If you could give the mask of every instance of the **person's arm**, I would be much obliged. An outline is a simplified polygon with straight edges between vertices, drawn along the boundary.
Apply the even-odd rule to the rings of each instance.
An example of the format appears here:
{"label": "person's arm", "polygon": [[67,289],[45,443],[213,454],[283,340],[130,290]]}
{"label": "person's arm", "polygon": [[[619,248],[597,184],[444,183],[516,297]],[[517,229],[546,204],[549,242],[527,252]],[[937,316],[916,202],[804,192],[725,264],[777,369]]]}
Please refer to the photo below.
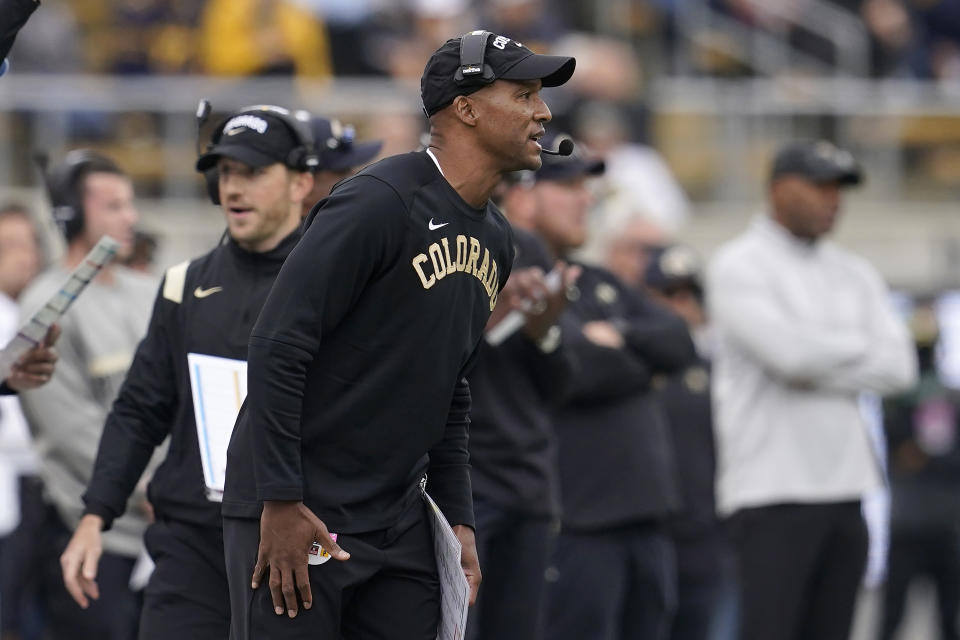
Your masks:
{"label": "person's arm", "polygon": [[865,297],[863,316],[865,322],[864,333],[869,339],[869,347],[863,357],[832,369],[816,381],[818,388],[849,392],[871,391],[881,394],[888,394],[907,390],[917,382],[918,367],[915,347],[904,322],[899,318],[890,301],[889,294],[881,278],[871,267],[864,266]]}
{"label": "person's arm", "polygon": [[[146,336],[141,342],[113,407],[107,418],[101,437],[91,480],[83,497],[85,507],[84,514],[61,557],[61,566],[65,588],[82,608],[88,608],[88,597],[99,598],[96,578],[99,558],[102,552],[102,532],[110,529],[114,520],[123,514],[128,500],[144,473],[155,449],[167,436],[173,421],[177,399],[176,379],[168,335],[167,316],[174,312],[176,303],[158,295]],[[159,292],[166,291],[162,283]]]}
{"label": "person's arm", "polygon": [[40,4],[39,0],[0,0],[0,62],[7,56],[14,43],[17,34]]}
{"label": "person's arm", "polygon": [[641,357],[654,373],[672,373],[680,371],[691,364],[696,358],[696,350],[689,330],[683,319],[662,306],[648,299],[642,293],[624,289],[630,317],[613,322],[623,336],[628,348]]}
{"label": "person's arm", "polygon": [[370,279],[394,259],[401,246],[408,215],[398,195],[387,185],[374,177],[363,175],[346,180],[308,215],[304,236],[286,260],[268,296],[249,341],[247,414],[255,452],[253,467],[258,499],[263,501],[258,554],[251,581],[255,590],[268,575],[271,596],[277,615],[296,616],[299,609],[296,594],[280,587],[293,584],[307,610],[313,605],[306,559],[311,544],[315,539],[335,559],[343,561],[350,557],[332,538],[324,523],[302,503],[303,485],[301,466],[301,414],[307,367],[317,353],[321,338],[337,326],[353,307]]}
{"label": "person's arm", "polygon": [[577,366],[577,375],[571,379],[566,392],[566,399],[571,402],[581,404],[604,402],[626,395],[642,392],[649,388],[652,372],[643,359],[627,347],[622,335],[611,323],[604,321],[580,322],[570,315],[564,321],[564,337],[566,349]]}
{"label": "person's arm", "polygon": [[174,361],[168,331],[178,303],[163,298],[164,284],[161,285],[147,333],[138,347],[135,357],[111,411],[107,417],[100,441],[92,478],[83,497],[85,513],[99,516],[103,521],[103,530],[109,529],[114,519],[122,516],[129,498],[143,474],[155,450],[170,433],[177,405],[178,393]]}
{"label": "person's arm", "polygon": [[718,329],[776,376],[792,383],[808,384],[837,367],[853,363],[864,356],[869,346],[868,341],[860,331],[824,327],[794,316],[778,302],[776,290],[767,282],[768,275],[757,264],[739,264],[724,256],[721,260],[712,264],[707,273],[707,298],[710,317]]}

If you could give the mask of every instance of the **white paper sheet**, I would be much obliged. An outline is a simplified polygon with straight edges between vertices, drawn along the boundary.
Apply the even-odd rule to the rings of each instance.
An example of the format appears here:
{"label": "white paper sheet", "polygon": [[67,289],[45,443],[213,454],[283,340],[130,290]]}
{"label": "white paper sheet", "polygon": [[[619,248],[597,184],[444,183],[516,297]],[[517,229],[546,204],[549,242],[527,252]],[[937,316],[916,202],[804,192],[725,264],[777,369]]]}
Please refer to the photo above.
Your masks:
{"label": "white paper sheet", "polygon": [[202,354],[188,353],[188,362],[197,432],[207,497],[212,501],[222,501],[226,466],[227,450],[237,416],[247,392],[247,362]]}
{"label": "white paper sheet", "polygon": [[119,242],[108,236],[103,236],[83,260],[70,274],[66,282],[20,329],[16,335],[0,352],[0,380],[6,379],[10,374],[16,360],[30,349],[40,344],[46,335],[51,325],[61,318],[73,302],[106,264],[112,260],[119,246]]}
{"label": "white paper sheet", "polygon": [[431,516],[431,526],[433,533],[435,554],[441,588],[441,618],[438,630],[437,640],[462,640],[464,637],[469,605],[470,587],[461,565],[461,544],[439,508],[429,495],[424,492]]}

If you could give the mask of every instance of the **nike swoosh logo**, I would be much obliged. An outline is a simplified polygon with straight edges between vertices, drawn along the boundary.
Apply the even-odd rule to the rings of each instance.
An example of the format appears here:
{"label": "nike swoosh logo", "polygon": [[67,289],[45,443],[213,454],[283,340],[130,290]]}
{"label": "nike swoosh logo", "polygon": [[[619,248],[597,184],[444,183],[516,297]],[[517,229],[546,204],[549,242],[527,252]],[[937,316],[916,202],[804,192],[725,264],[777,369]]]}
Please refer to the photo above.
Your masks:
{"label": "nike swoosh logo", "polygon": [[432,217],[428,223],[428,226],[429,230],[436,230],[448,225],[449,223],[450,222],[438,224],[435,224]]}
{"label": "nike swoosh logo", "polygon": [[202,289],[199,285],[194,291],[194,296],[197,298],[204,298],[209,296],[215,293],[222,291],[222,286],[217,286],[206,289]]}

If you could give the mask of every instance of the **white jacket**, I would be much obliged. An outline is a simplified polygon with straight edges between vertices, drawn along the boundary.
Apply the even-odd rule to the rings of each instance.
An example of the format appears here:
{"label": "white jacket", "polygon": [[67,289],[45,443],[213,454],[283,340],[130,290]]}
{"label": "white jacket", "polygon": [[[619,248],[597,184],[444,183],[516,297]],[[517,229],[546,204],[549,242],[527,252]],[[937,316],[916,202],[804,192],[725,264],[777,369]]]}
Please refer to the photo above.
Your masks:
{"label": "white jacket", "polygon": [[858,394],[864,390],[887,394],[911,387],[917,378],[916,354],[908,332],[890,304],[887,290],[878,273],[864,260],[826,241],[811,243],[800,240],[765,215],[754,220],[748,230],[719,250],[707,272],[708,307],[717,332],[714,358],[713,397],[718,454],[717,487],[718,510],[723,516],[744,507],[793,502],[821,502],[859,499],[864,492],[879,485],[882,478],[858,406]]}

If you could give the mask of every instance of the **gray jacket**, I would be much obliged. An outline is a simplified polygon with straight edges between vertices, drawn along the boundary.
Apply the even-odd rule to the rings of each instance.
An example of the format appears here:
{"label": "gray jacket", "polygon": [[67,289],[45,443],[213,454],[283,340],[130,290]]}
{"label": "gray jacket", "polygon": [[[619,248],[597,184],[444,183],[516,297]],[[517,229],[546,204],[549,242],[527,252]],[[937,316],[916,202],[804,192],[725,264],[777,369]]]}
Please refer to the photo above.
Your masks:
{"label": "gray jacket", "polygon": [[[136,349],[146,330],[157,284],[155,279],[121,267],[113,267],[113,283],[93,281],[61,319],[62,335],[57,345],[59,357],[55,373],[50,382],[40,388],[21,394],[22,407],[32,430],[41,459],[41,472],[48,500],[54,505],[68,528],[75,529],[83,510],[82,495],[90,479],[105,419],[123,381]],[[146,495],[139,489],[129,500],[127,514],[115,521],[112,529],[103,535],[104,551],[133,557],[139,553],[147,522],[143,506]],[[42,306],[67,280],[70,272],[57,265],[40,274],[21,298],[21,318],[26,319]]]}

